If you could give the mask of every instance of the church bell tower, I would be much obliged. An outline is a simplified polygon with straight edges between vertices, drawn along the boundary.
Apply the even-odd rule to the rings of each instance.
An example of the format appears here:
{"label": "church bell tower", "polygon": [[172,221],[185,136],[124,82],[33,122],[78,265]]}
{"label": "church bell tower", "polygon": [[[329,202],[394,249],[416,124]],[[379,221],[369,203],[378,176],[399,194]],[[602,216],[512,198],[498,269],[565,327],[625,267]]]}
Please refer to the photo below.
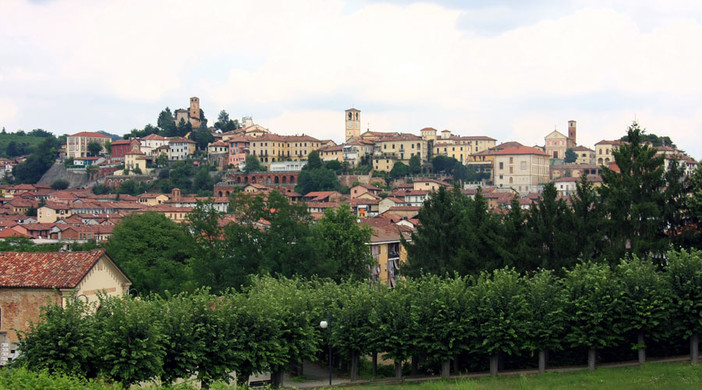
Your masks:
{"label": "church bell tower", "polygon": [[360,137],[360,126],[361,122],[360,117],[360,110],[353,108],[345,110],[345,142],[352,138],[357,139]]}

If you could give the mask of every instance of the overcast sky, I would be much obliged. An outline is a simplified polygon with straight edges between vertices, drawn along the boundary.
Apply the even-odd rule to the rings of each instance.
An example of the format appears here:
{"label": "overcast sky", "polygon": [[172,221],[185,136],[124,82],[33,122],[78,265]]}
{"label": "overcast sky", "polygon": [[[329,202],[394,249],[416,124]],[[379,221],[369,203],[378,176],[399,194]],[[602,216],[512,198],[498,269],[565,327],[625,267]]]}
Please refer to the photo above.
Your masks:
{"label": "overcast sky", "polygon": [[697,0],[559,1],[341,1],[297,0],[293,1],[91,0],[1,0],[0,5],[0,126],[11,132],[41,128],[59,134],[101,130],[121,134],[155,121],[162,108],[187,108],[190,96],[197,96],[211,125],[223,108],[233,119],[251,115],[255,122],[279,134],[303,134],[343,142],[345,108],[361,109],[363,128],[379,131],[400,131],[418,134],[422,127],[451,130],[454,134],[491,136],[501,142],[516,140],[527,145],[544,145],[544,137],[555,128],[567,135],[567,120],[577,120],[579,144],[592,148],[596,141],[620,138],[635,118],[650,134],[666,135],[697,160],[702,154],[702,57],[702,2]]}

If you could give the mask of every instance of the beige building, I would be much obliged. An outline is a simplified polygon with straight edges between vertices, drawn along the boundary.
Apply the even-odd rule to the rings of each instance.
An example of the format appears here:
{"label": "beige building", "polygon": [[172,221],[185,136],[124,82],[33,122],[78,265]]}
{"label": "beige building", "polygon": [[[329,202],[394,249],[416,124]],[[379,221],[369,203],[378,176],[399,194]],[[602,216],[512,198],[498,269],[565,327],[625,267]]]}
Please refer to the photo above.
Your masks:
{"label": "beige building", "polygon": [[[98,295],[119,296],[126,294],[132,282],[102,248],[93,251],[75,252],[0,252],[0,343],[17,343],[17,331],[27,331],[30,322],[39,322],[40,308],[48,303],[64,306],[75,299],[81,299],[95,305],[99,303]],[[8,362],[0,359],[0,365]]]}
{"label": "beige building", "polygon": [[111,139],[110,137],[100,133],[94,132],[82,132],[67,136],[67,158],[81,158],[88,157],[89,153],[87,146],[94,141],[100,144],[104,148],[105,143]]}
{"label": "beige building", "polygon": [[595,144],[595,153],[596,163],[599,165],[607,165],[614,162],[613,152],[621,145],[621,141],[617,140],[602,140]]}
{"label": "beige building", "polygon": [[549,155],[538,149],[531,147],[519,146],[517,147],[508,147],[498,151],[494,152],[494,184],[498,187],[509,187],[521,193],[536,192],[539,185],[549,182]]}
{"label": "beige building", "polygon": [[72,215],[72,211],[70,205],[62,202],[48,201],[47,204],[37,209],[37,221],[40,223],[53,223],[60,219],[64,219],[69,217]]}
{"label": "beige building", "polygon": [[359,140],[347,143],[343,145],[343,160],[352,168],[356,167],[362,163],[371,164],[370,159],[373,153],[374,145],[372,141]]}
{"label": "beige building", "polygon": [[595,158],[596,154],[594,150],[583,146],[577,146],[572,148],[573,152],[577,155],[575,163],[578,164],[595,164]]}
{"label": "beige building", "polygon": [[375,141],[374,154],[374,167],[376,158],[390,158],[408,164],[411,157],[418,154],[421,162],[426,162],[429,155],[428,146],[428,142],[418,136],[410,134],[400,134],[399,136],[393,137],[386,137]]}
{"label": "beige building", "polygon": [[259,137],[249,139],[249,145],[248,147],[249,153],[257,157],[262,164],[270,167],[270,163],[284,161],[299,161],[306,160],[309,153],[319,149],[321,145],[321,141],[315,138],[306,135],[298,136],[282,136],[274,134],[266,134]]}
{"label": "beige building", "polygon": [[133,151],[125,154],[125,170],[129,170],[129,174],[135,174],[134,171],[136,169],[142,173],[140,174],[148,174],[150,170],[147,167],[146,155],[142,152],[137,152]]}
{"label": "beige building", "polygon": [[318,150],[319,156],[322,161],[333,161],[335,160],[344,163],[344,154],[343,150],[344,148],[343,144],[338,146],[327,146],[323,147]]}
{"label": "beige building", "polygon": [[440,138],[434,140],[433,145],[433,157],[438,156],[443,156],[453,158],[464,164],[468,162],[468,157],[472,152],[472,140],[468,137],[462,137],[451,134],[449,130],[442,130]]}
{"label": "beige building", "polygon": [[554,130],[545,137],[545,151],[547,155],[551,158],[556,159],[561,159],[561,160],[565,158],[565,153],[568,148],[568,137],[564,135],[556,130]]}

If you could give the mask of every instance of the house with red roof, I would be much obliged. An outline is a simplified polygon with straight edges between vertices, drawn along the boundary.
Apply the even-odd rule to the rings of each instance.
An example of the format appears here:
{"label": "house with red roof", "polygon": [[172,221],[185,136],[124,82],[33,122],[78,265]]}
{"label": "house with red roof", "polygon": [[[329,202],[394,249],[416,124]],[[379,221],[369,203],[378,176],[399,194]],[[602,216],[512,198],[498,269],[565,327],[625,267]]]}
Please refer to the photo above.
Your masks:
{"label": "house with red roof", "polygon": [[[132,283],[125,273],[118,267],[103,248],[91,251],[69,252],[0,252],[0,343],[17,343],[17,332],[26,330],[31,322],[40,321],[40,308],[48,303],[64,306],[69,302],[79,298],[96,305],[99,301],[98,295],[119,296],[126,294]],[[0,361],[0,365],[7,362]]]}

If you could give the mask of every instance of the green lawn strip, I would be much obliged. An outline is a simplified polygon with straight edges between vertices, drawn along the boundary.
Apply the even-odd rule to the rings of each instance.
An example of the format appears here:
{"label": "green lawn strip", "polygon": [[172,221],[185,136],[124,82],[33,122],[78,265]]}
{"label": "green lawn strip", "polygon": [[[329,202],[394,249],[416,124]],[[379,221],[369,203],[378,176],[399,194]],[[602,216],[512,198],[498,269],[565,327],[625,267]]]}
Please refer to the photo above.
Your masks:
{"label": "green lawn strip", "polygon": [[358,386],[344,387],[345,390],[378,390],[403,388],[460,390],[499,390],[528,389],[532,390],[565,389],[627,390],[654,389],[699,389],[702,384],[702,366],[683,363],[650,363],[640,367],[599,368],[594,371],[583,370],[570,372],[548,372],[542,375],[522,375],[480,378],[472,379],[455,379],[418,382],[406,382],[401,385],[373,384]]}

